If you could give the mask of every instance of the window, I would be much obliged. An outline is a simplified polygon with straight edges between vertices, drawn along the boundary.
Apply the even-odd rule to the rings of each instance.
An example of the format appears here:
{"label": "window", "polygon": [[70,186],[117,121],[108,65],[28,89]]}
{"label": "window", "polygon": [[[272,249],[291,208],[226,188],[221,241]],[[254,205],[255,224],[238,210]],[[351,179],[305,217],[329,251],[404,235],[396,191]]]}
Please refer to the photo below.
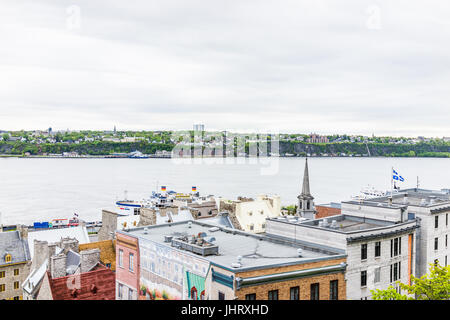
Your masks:
{"label": "window", "polygon": [[134,290],[130,289],[128,291],[128,300],[133,300],[133,291]]}
{"label": "window", "polygon": [[367,244],[362,244],[361,247],[361,260],[366,260],[367,258]]}
{"label": "window", "polygon": [[118,286],[118,299],[122,299],[123,293],[123,285],[119,283]]}
{"label": "window", "polygon": [[399,280],[401,277],[401,262],[399,262],[392,264],[390,267],[390,282],[393,282]]}
{"label": "window", "polygon": [[365,287],[367,284],[367,271],[361,271],[361,287]]}
{"label": "window", "polygon": [[250,230],[254,230],[254,225],[252,223],[250,226]]}
{"label": "window", "polygon": [[6,263],[10,263],[12,260],[12,256],[10,254],[6,254],[5,257],[5,261]]}
{"label": "window", "polygon": [[134,271],[134,256],[131,252],[129,255],[129,271],[132,272]]}
{"label": "window", "polygon": [[445,247],[449,246],[448,245],[448,235],[446,235],[445,238]]}
{"label": "window", "polygon": [[111,263],[107,263],[106,266],[107,268],[111,268]]}
{"label": "window", "polygon": [[256,294],[254,293],[250,294],[246,294],[245,296],[245,300],[256,300]]}
{"label": "window", "polygon": [[434,240],[434,250],[438,250],[438,239],[437,236]]}
{"label": "window", "polygon": [[291,287],[290,290],[290,300],[299,300],[299,287],[297,286],[295,287]]}
{"label": "window", "polygon": [[268,292],[268,300],[278,300],[278,290],[272,290]]}
{"label": "window", "polygon": [[439,216],[436,215],[435,218],[435,228],[438,228],[438,224],[439,218],[438,220]]}
{"label": "window", "polygon": [[20,300],[20,297],[18,296],[16,296],[12,299],[15,300]]}
{"label": "window", "polygon": [[119,267],[123,267],[123,250],[121,249],[119,249]]}
{"label": "window", "polygon": [[377,242],[375,242],[375,257],[380,257],[381,255],[381,242],[379,241]]}
{"label": "window", "polygon": [[439,263],[439,260],[437,259],[434,260],[434,264],[436,267]]}
{"label": "window", "polygon": [[310,300],[319,300],[319,283],[312,283],[310,287]]}
{"label": "window", "polygon": [[379,268],[375,268],[374,273],[374,283],[376,283],[380,282],[381,271],[381,267],[377,267]]}
{"label": "window", "polygon": [[266,228],[266,224],[264,222],[261,226],[262,229],[265,229]]}
{"label": "window", "polygon": [[5,277],[5,271],[0,271],[0,279]]}
{"label": "window", "polygon": [[330,300],[338,300],[338,280],[331,280],[330,283]]}
{"label": "window", "polygon": [[225,294],[223,292],[219,291],[218,294],[218,300],[225,300]]}
{"label": "window", "polygon": [[19,289],[19,281],[15,281],[14,284],[14,289],[16,289],[14,290]]}
{"label": "window", "polygon": [[19,269],[14,269],[14,276],[18,276],[19,274]]}
{"label": "window", "polygon": [[391,239],[391,257],[395,257],[396,256],[401,255],[401,237],[399,237],[397,238]]}
{"label": "window", "polygon": [[5,284],[0,284],[0,292],[4,292],[5,290]]}
{"label": "window", "polygon": [[446,214],[446,226],[448,226],[448,214]]}

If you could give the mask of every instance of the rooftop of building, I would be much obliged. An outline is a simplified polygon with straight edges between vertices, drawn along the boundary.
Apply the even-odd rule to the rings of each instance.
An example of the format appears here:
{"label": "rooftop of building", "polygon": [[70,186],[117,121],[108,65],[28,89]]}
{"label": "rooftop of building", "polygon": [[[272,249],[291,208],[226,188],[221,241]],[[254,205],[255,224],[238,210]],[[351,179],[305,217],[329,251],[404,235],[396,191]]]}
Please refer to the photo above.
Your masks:
{"label": "rooftop of building", "polygon": [[79,274],[79,288],[75,289],[71,289],[67,284],[69,280],[69,276],[52,279],[48,273],[51,291],[54,300],[115,300],[115,273],[111,270],[100,264],[94,269],[95,270]]}
{"label": "rooftop of building", "polygon": [[338,209],[341,209],[341,203],[331,202],[330,203],[322,204],[315,205],[317,206],[326,207]]}
{"label": "rooftop of building", "polygon": [[[406,206],[404,205],[413,206],[430,207],[443,204],[450,204],[450,190],[446,189],[438,190],[431,190],[425,189],[412,188],[408,189],[403,189],[393,194],[392,199],[392,206]],[[364,201],[364,203],[375,203],[378,207],[380,203],[384,206],[389,204],[389,196],[383,196],[369,199]]]}
{"label": "rooftop of building", "polygon": [[[8,231],[6,232],[0,232],[0,266],[2,266],[11,263],[20,263],[30,261],[32,256],[30,253],[29,246],[26,240],[21,238],[19,231]],[[11,255],[11,262],[6,262],[7,255]]]}
{"label": "rooftop of building", "polygon": [[32,258],[34,254],[34,240],[45,241],[49,243],[54,243],[59,241],[63,238],[75,238],[79,244],[89,243],[90,239],[86,227],[82,226],[78,226],[74,227],[62,228],[33,231],[28,233],[28,244],[30,252]]}
{"label": "rooftop of building", "polygon": [[[312,244],[308,246],[296,244],[288,240],[277,239],[262,235],[257,235],[233,229],[223,228],[197,221],[173,223],[163,225],[138,228],[118,232],[155,242],[161,245],[172,246],[178,246],[187,254],[191,254],[209,260],[211,263],[230,270],[239,271],[297,264],[301,264],[316,261],[340,258],[346,256],[339,252],[327,252]],[[190,247],[189,239],[193,236],[198,237],[201,234],[208,244],[204,244],[200,250],[211,250],[218,249],[217,254],[208,254],[204,256],[194,253],[189,249],[185,250],[181,247]],[[213,241],[208,241],[213,237]]]}
{"label": "rooftop of building", "polygon": [[[336,215],[319,219],[308,219],[297,217],[283,217],[268,219],[271,221],[277,221],[290,224],[302,225],[303,226],[317,228],[324,230],[329,230],[335,232],[339,232],[344,234],[348,234],[360,231],[369,231],[375,229],[401,225],[402,223],[395,222],[382,219],[377,219],[344,214]],[[406,224],[416,220],[408,220],[402,224]]]}

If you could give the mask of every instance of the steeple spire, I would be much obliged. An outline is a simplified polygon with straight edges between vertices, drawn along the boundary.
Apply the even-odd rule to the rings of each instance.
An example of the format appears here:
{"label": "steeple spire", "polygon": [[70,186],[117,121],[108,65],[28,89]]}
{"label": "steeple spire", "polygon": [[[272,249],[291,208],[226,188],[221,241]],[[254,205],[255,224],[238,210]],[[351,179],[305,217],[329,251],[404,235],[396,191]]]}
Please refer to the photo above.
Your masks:
{"label": "steeple spire", "polygon": [[312,197],[310,192],[309,179],[308,160],[308,158],[306,157],[304,173],[303,180],[302,192],[301,195],[303,196],[307,196]]}
{"label": "steeple spire", "polygon": [[314,219],[316,211],[315,210],[313,201],[314,197],[311,195],[309,181],[309,175],[308,160],[306,157],[305,166],[303,180],[302,191],[298,198],[297,215],[310,219]]}

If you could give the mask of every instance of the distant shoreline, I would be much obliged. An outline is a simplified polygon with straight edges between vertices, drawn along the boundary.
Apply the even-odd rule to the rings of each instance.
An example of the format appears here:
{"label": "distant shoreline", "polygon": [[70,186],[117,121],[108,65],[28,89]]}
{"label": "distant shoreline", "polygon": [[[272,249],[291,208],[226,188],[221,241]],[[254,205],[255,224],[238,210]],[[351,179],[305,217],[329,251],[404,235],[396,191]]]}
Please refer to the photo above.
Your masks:
{"label": "distant shoreline", "polygon": [[[231,157],[210,157],[206,156],[200,157],[185,157],[175,158],[168,156],[161,156],[135,157],[121,157],[106,155],[92,155],[73,157],[75,156],[33,156],[11,155],[0,155],[0,158],[10,158],[33,159],[135,159],[139,160],[152,159],[209,159],[242,158],[259,158],[261,157],[247,157],[243,156]],[[313,156],[308,156],[308,158],[434,158],[449,159],[449,157],[443,156],[377,156],[366,156],[368,155],[360,156],[326,156],[317,155]],[[266,156],[261,158],[305,158],[305,156]]]}

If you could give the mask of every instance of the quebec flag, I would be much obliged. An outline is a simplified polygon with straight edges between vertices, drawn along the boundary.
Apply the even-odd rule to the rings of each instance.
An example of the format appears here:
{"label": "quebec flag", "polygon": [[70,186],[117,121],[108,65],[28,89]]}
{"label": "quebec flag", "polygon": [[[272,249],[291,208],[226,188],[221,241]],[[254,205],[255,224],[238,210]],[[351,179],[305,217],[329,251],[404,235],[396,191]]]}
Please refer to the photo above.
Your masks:
{"label": "quebec flag", "polygon": [[393,180],[396,180],[402,182],[404,181],[404,179],[400,174],[399,176],[398,172],[393,169],[393,174],[392,172],[393,178]]}

